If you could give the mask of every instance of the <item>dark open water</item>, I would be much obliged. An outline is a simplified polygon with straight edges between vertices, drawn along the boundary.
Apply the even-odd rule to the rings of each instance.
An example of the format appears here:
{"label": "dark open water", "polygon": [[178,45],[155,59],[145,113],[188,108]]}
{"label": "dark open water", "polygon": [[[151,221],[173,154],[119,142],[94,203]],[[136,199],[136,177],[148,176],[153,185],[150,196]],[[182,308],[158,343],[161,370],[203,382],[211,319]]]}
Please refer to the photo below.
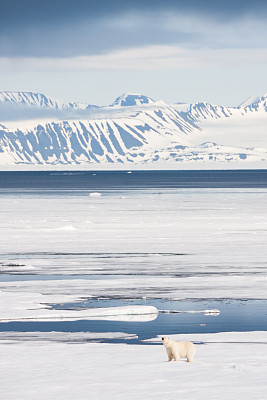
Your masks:
{"label": "dark open water", "polygon": [[[201,300],[193,301],[170,301],[154,299],[147,301],[134,300],[126,302],[122,300],[90,301],[89,307],[93,306],[98,307],[121,306],[139,304],[156,306],[160,309],[170,310],[174,309],[182,311],[213,309],[219,309],[221,313],[218,315],[205,315],[202,313],[159,314],[156,319],[147,322],[123,321],[88,320],[44,322],[16,322],[0,323],[0,331],[35,332],[33,331],[48,332],[52,331],[59,332],[121,332],[138,335],[138,339],[131,339],[126,341],[129,343],[140,343],[140,341],[153,338],[158,335],[187,334],[210,333],[234,331],[248,331],[267,330],[267,300],[213,300],[205,301]],[[75,306],[77,307],[81,304],[71,304],[64,307],[59,306],[52,307],[57,309]],[[125,342],[125,340],[113,340],[103,339],[104,342]]]}
{"label": "dark open water", "polygon": [[230,170],[228,171],[128,171],[106,171],[100,172],[96,171],[64,172],[51,172],[47,171],[43,172],[0,172],[0,189],[45,189],[50,190],[54,189],[61,190],[77,190],[88,189],[93,190],[140,189],[163,188],[267,188],[267,170]]}

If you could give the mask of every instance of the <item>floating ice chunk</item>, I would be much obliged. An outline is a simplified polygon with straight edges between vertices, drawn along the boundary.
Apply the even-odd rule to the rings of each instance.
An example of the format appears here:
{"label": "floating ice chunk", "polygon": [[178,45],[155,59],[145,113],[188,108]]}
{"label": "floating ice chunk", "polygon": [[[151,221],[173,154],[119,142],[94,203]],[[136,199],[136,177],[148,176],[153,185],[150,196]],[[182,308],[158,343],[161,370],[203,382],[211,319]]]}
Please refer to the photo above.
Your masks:
{"label": "floating ice chunk", "polygon": [[[79,310],[61,310],[49,309],[46,304],[44,309],[39,307],[44,306],[36,300],[32,301],[35,295],[31,295],[30,302],[26,298],[26,303],[23,305],[23,309],[26,304],[27,311],[22,316],[21,303],[21,296],[19,300],[20,308],[20,316],[16,315],[7,315],[3,318],[0,318],[0,322],[19,321],[60,321],[91,320],[102,320],[125,321],[150,321],[156,318],[158,314],[157,308],[153,306],[141,306],[143,305],[115,307],[98,308]],[[1,297],[5,300],[9,294],[5,294]]]}
{"label": "floating ice chunk", "polygon": [[11,263],[0,263],[0,272],[8,273],[9,272],[22,272],[29,271],[37,269],[31,265],[27,265],[19,263],[9,262]]}
{"label": "floating ice chunk", "polygon": [[122,332],[15,332],[1,332],[1,341],[10,342],[36,342],[41,341],[75,343],[84,343],[84,341],[98,340],[105,339],[135,339],[139,337],[134,334],[130,334]]}
{"label": "floating ice chunk", "polygon": [[[133,316],[140,315],[145,315],[158,314],[158,311],[156,307],[152,306],[147,306],[137,305],[135,306],[126,306],[116,307],[98,308],[81,311],[78,311],[78,316],[82,314],[84,315],[82,316],[95,317],[100,317],[107,316],[111,317],[118,316],[124,316],[129,315]],[[68,315],[68,311],[66,311],[65,315]]]}
{"label": "floating ice chunk", "polygon": [[70,225],[66,225],[58,228],[56,228],[56,230],[67,231],[72,231],[77,230],[74,226]]}
{"label": "floating ice chunk", "polygon": [[88,318],[88,319],[95,320],[115,321],[135,322],[149,322],[155,320],[158,316],[158,314],[154,313],[152,314],[128,314],[124,315],[104,316],[100,316]]}
{"label": "floating ice chunk", "polygon": [[189,310],[185,311],[181,310],[159,310],[159,313],[178,313],[176,314],[185,313],[193,313],[191,314],[198,313],[203,313],[205,315],[218,315],[220,314],[220,310],[216,309],[213,309],[209,310]]}
{"label": "floating ice chunk", "polygon": [[198,310],[186,311],[183,312],[187,313],[203,313],[205,315],[218,315],[220,314],[220,310],[216,309],[208,309],[206,310]]}
{"label": "floating ice chunk", "polygon": [[220,310],[216,309],[212,310],[206,310],[204,311],[204,315],[218,315],[220,314]]}
{"label": "floating ice chunk", "polygon": [[91,192],[90,194],[89,192],[89,197],[96,198],[100,197],[103,195],[101,193],[97,192]]}

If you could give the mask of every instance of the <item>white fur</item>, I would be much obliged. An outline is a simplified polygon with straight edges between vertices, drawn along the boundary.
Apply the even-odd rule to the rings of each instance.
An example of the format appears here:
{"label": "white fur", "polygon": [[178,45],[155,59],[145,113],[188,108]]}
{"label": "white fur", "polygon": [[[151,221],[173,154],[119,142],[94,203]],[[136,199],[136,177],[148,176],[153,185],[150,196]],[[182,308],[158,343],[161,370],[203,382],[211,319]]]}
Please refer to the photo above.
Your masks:
{"label": "white fur", "polygon": [[166,348],[168,356],[168,361],[172,361],[173,358],[175,362],[176,361],[180,360],[180,358],[187,358],[187,362],[193,362],[195,354],[196,354],[196,347],[192,342],[182,341],[175,341],[170,339],[166,337],[164,337],[163,339],[162,337],[163,344]]}

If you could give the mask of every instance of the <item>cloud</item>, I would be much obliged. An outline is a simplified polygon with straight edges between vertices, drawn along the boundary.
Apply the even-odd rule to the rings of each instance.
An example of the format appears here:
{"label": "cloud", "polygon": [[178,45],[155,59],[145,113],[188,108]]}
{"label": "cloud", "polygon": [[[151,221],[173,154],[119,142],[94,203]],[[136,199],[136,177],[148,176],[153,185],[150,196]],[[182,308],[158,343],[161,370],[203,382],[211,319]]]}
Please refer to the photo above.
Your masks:
{"label": "cloud", "polygon": [[256,15],[261,18],[267,16],[267,5],[265,0],[223,0],[204,0],[206,1],[192,0],[188,1],[182,0],[121,0],[103,0],[99,1],[91,0],[28,0],[0,0],[1,14],[1,29],[12,28],[25,28],[25,24],[33,26],[39,26],[44,25],[48,27],[55,24],[67,24],[71,21],[80,21],[85,20],[90,21],[102,18],[112,18],[116,15],[128,15],[134,12],[141,15],[145,12],[151,15],[164,12],[181,13],[212,16],[217,19],[221,19],[232,20],[244,15]]}
{"label": "cloud", "polygon": [[157,70],[180,69],[192,69],[222,67],[230,67],[246,65],[258,65],[267,63],[267,53],[265,48],[252,49],[211,49],[207,48],[191,50],[175,46],[163,46],[148,46],[116,51],[105,54],[98,55],[58,58],[38,58],[34,57],[20,58],[0,58],[1,67],[2,71],[39,71],[61,71],[120,70]]}
{"label": "cloud", "polygon": [[34,120],[38,119],[43,121],[48,120],[48,121],[62,119],[90,119],[95,118],[96,115],[101,118],[101,115],[105,113],[100,109],[89,108],[84,110],[70,109],[55,109],[42,107],[32,106],[24,104],[4,103],[0,103],[0,122],[19,121],[30,120]]}
{"label": "cloud", "polygon": [[112,51],[143,46],[160,45],[176,45],[189,48],[215,47],[248,47],[252,46],[261,47],[266,46],[267,30],[266,18],[267,14],[267,2],[258,0],[251,1],[245,0],[230,1],[206,0],[202,2],[198,0],[185,1],[179,0],[137,0],[133,1],[123,0],[103,0],[98,2],[90,0],[22,0],[0,0],[1,7],[0,36],[1,56],[14,57],[69,57],[82,56],[105,53]]}

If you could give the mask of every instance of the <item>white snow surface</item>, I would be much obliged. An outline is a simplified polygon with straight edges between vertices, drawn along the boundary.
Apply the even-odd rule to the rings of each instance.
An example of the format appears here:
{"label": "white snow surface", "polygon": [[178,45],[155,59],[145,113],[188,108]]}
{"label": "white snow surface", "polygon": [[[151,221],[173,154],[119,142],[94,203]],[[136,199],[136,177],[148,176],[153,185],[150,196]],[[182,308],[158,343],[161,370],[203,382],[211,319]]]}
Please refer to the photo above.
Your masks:
{"label": "white snow surface", "polygon": [[98,192],[90,192],[89,195],[91,197],[97,198],[102,196],[102,194]]}
{"label": "white snow surface", "polygon": [[[178,299],[267,299],[267,279],[265,267],[267,252],[267,189],[177,189],[157,191],[151,190],[122,192],[107,192],[100,198],[91,198],[84,191],[64,197],[59,193],[54,196],[28,193],[22,194],[3,192],[0,197],[0,270],[5,273],[42,275],[40,280],[23,280],[15,279],[0,283],[1,319],[6,321],[27,318],[40,319],[94,317],[89,311],[57,311],[48,309],[48,304],[74,302],[84,298],[112,297]],[[62,279],[53,279],[53,275],[62,275]],[[50,279],[42,279],[43,274],[50,275]],[[98,318],[107,319],[103,312]],[[122,312],[116,310],[117,320]],[[76,227],[72,229],[61,228],[69,226]]]}
{"label": "white snow surface", "polygon": [[239,107],[244,107],[248,109],[252,109],[256,110],[264,107],[266,111],[266,107],[267,93],[263,94],[265,95],[259,96],[252,96],[248,98],[248,99],[241,103]]}
{"label": "white snow surface", "polygon": [[64,110],[73,109],[79,109],[83,110],[87,108],[94,107],[85,103],[77,102],[64,102],[60,100],[57,100],[40,93],[28,92],[3,91],[0,94],[0,103],[7,105],[12,104],[16,106],[25,106],[43,109],[60,109]]}
{"label": "white snow surface", "polygon": [[125,165],[131,165],[135,168],[167,168],[171,169],[190,168],[190,163],[197,169],[206,168],[216,168],[221,164],[225,169],[228,164],[233,168],[266,168],[267,156],[267,94],[249,100],[237,107],[226,107],[202,102],[190,104],[179,104],[169,105],[161,101],[155,102],[146,96],[128,93],[121,96],[109,107],[96,107],[80,103],[66,103],[53,100],[42,94],[26,92],[0,92],[0,106],[2,118],[0,129],[1,133],[0,144],[0,165],[9,167],[36,166],[80,166],[123,169]]}
{"label": "white snow surface", "polygon": [[150,104],[154,103],[154,100],[146,96],[140,94],[132,93],[124,93],[124,94],[120,96],[113,102],[111,106],[118,107],[124,106],[123,107],[139,105],[146,104]]}
{"label": "white snow surface", "polygon": [[0,322],[21,321],[73,321],[81,319],[86,320],[94,319],[95,320],[107,319],[117,321],[115,320],[122,321],[147,321],[155,319],[158,313],[157,307],[149,306],[126,306],[118,307],[96,308],[76,311],[64,310],[58,310],[48,309],[47,305],[43,303],[43,301],[56,302],[63,302],[67,297],[70,301],[70,297],[54,295],[46,296],[45,297],[37,293],[22,293],[12,293],[0,292],[0,296],[2,307]]}
{"label": "white snow surface", "polygon": [[[136,305],[131,309],[96,310],[97,316],[89,310],[50,310],[48,304],[73,302],[93,298],[123,297],[145,299],[267,299],[267,285],[266,265],[267,249],[267,189],[180,189],[107,192],[99,198],[89,197],[89,191],[72,192],[68,195],[45,193],[20,192],[5,190],[0,192],[0,270],[15,279],[0,283],[1,319],[21,321],[26,318],[37,320],[63,320],[84,318],[149,321],[158,314],[136,315]],[[140,345],[128,345],[122,341],[136,337],[122,332],[89,333],[35,332],[20,333],[2,332],[0,336],[0,398],[6,400],[74,400],[97,399],[104,400],[175,399],[194,400],[241,398],[245,400],[264,400],[267,392],[267,332],[230,332],[211,334],[173,335],[174,340],[193,340],[198,347],[195,363],[177,362],[167,363],[166,351],[159,337]],[[18,280],[23,274],[62,275],[62,279],[31,280],[25,276],[25,280]],[[111,344],[97,343],[101,338],[118,339],[121,343]],[[57,229],[72,225],[75,229]],[[156,311],[151,307],[145,311]],[[138,311],[145,312],[143,306]]]}
{"label": "white snow surface", "polygon": [[[49,195],[35,195],[30,192],[19,196],[3,191],[0,197],[0,269],[6,273],[61,274],[65,275],[84,274],[103,279],[84,279],[78,278],[57,280],[19,281],[0,283],[0,292],[38,293],[43,295],[42,303],[49,303],[49,295],[63,295],[71,299],[92,296],[132,296],[180,299],[201,298],[267,298],[267,276],[264,268],[267,255],[267,189],[184,189],[131,191],[107,192],[100,198],[90,198],[86,191],[78,192],[75,196]],[[61,229],[70,226],[76,229]]]}
{"label": "white snow surface", "polygon": [[[32,340],[25,338],[26,334],[10,335],[3,333],[0,337],[1,361],[0,365],[1,383],[0,390],[1,398],[8,400],[45,400],[49,399],[66,400],[78,399],[83,400],[93,399],[106,400],[136,400],[143,399],[160,400],[164,399],[203,400],[209,399],[223,400],[231,398],[249,400],[262,400],[266,399],[267,384],[266,380],[267,372],[267,332],[229,332],[214,334],[180,335],[171,336],[176,340],[188,340],[196,342],[197,352],[194,363],[188,363],[183,360],[176,362],[167,362],[167,353],[159,337],[143,345],[88,343],[89,336],[84,333],[84,342],[76,333],[69,335],[58,333],[52,335],[32,333]],[[61,343],[56,342],[57,337]]]}

